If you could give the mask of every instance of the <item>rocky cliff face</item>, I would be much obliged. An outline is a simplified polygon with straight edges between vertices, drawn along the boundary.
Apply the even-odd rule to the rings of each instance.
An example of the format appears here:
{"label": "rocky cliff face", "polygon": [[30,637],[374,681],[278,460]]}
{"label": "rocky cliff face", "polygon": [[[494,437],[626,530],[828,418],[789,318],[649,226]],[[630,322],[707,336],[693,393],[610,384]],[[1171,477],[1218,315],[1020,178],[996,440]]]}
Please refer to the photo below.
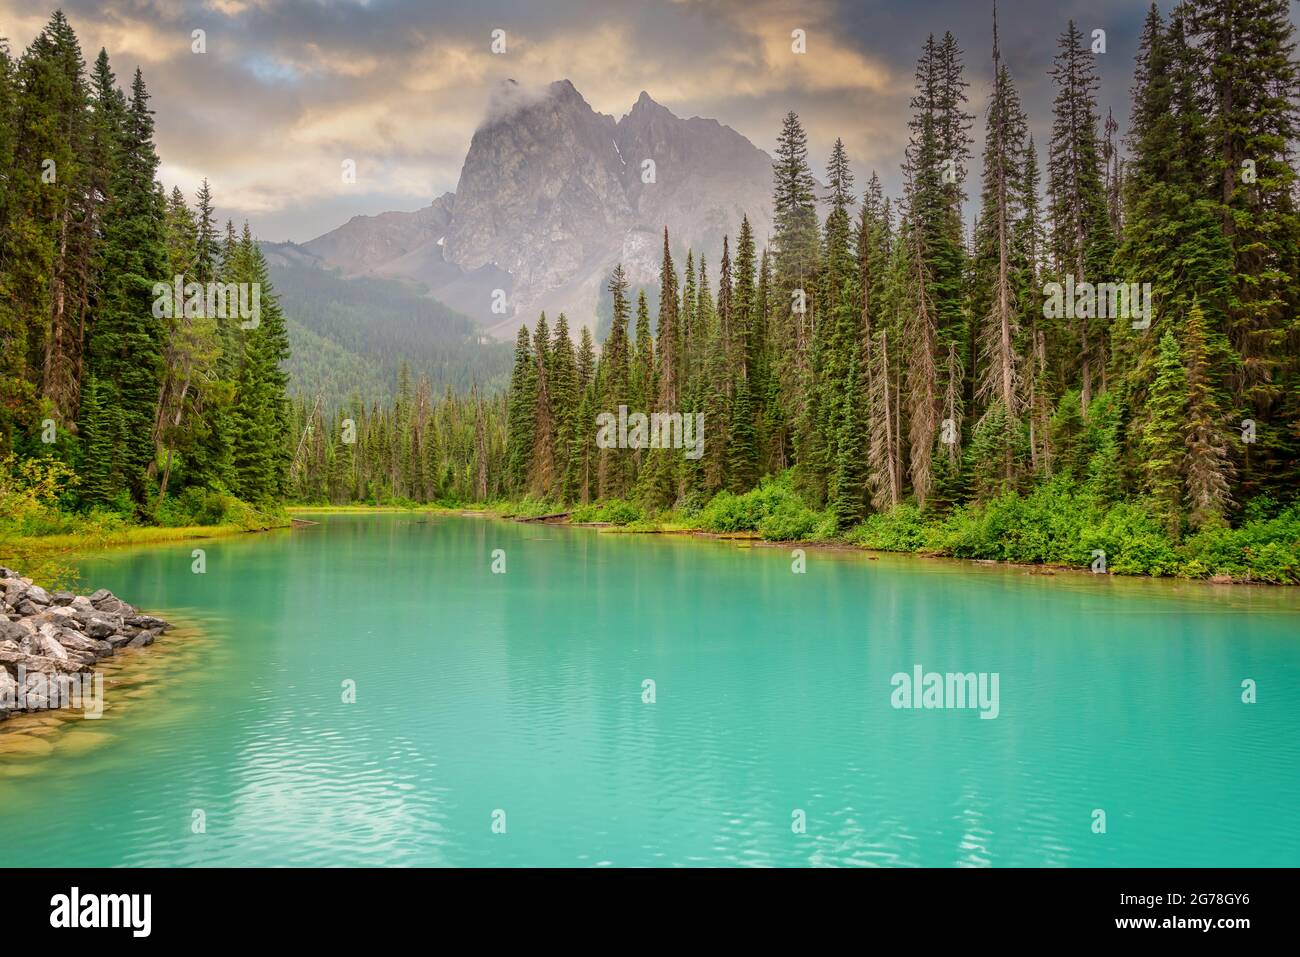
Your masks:
{"label": "rocky cliff face", "polygon": [[[667,226],[679,268],[688,247],[707,255],[714,273],[724,235],[736,236],[742,215],[748,215],[761,245],[770,228],[770,158],[737,132],[710,119],[678,117],[644,93],[621,120],[594,111],[568,80],[561,80],[541,90],[527,90],[507,80],[494,91],[486,117],[471,141],[455,194],[446,194],[421,211],[358,218],[304,245],[307,250],[349,275],[370,274],[405,277],[423,282],[434,297],[478,320],[497,337],[512,338],[521,322],[533,323],[539,311],[566,312],[575,331],[579,323],[594,327],[601,290],[615,264],[622,261],[632,283],[656,284],[663,229]],[[507,313],[493,312],[493,293],[500,288],[506,295]]]}
{"label": "rocky cliff face", "polygon": [[356,216],[343,226],[303,245],[311,252],[328,262],[341,268],[345,276],[352,276],[372,272],[412,251],[437,242],[445,233],[451,218],[454,194],[445,193],[428,206],[415,212],[389,212],[374,216]]}

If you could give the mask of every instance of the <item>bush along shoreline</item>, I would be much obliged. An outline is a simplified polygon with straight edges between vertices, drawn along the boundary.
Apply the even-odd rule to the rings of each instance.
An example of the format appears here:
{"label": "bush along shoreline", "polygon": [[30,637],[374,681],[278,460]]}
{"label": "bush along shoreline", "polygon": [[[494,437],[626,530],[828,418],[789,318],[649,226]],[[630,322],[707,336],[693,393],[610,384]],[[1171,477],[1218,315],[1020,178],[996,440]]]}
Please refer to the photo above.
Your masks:
{"label": "bush along shoreline", "polygon": [[88,718],[102,715],[103,678],[93,670],[97,662],[121,650],[146,647],[171,627],[166,620],[142,613],[104,588],[86,596],[64,591],[49,592],[12,569],[0,566],[0,703],[0,722],[15,714],[71,707],[83,709]]}
{"label": "bush along shoreline", "polygon": [[1300,502],[1281,507],[1263,497],[1251,503],[1239,527],[1212,526],[1175,540],[1141,501],[1111,503],[1087,489],[1064,480],[1044,484],[1027,493],[1009,491],[985,503],[954,507],[951,511],[922,510],[908,503],[871,516],[844,532],[837,531],[833,509],[813,510],[797,492],[792,476],[788,473],[761,481],[758,487],[741,495],[723,491],[701,504],[688,503],[679,510],[650,511],[633,501],[620,499],[574,506],[529,499],[490,506],[497,514],[526,521],[559,514],[568,524],[606,526],[628,532],[730,535],[783,543],[836,546],[1033,566],[1075,568],[1120,575],[1196,579],[1219,583],[1300,584]]}

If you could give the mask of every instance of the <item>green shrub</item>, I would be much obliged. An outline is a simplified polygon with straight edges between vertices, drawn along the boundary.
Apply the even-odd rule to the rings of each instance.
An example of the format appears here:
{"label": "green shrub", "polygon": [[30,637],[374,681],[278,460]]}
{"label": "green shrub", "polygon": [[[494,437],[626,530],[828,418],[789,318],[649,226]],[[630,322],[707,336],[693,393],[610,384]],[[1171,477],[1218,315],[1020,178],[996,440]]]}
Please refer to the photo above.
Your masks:
{"label": "green shrub", "polygon": [[1011,490],[986,503],[958,508],[945,521],[932,542],[937,550],[957,557],[1006,561],[1029,564],[1040,563],[1087,565],[1091,560],[1081,541],[1082,531],[1099,507],[1093,495],[1079,491],[1068,479],[1058,479],[1035,489],[1026,496]]}
{"label": "green shrub", "polygon": [[570,521],[574,523],[596,523],[601,522],[616,525],[627,525],[641,520],[643,516],[642,510],[632,502],[620,499],[614,499],[603,503],[592,503],[575,507],[570,511]]}
{"label": "green shrub", "polygon": [[759,522],[758,531],[764,539],[771,541],[796,541],[812,539],[816,536],[822,516],[808,508],[801,500],[785,499],[777,504],[776,508]]}
{"label": "green shrub", "polygon": [[[794,528],[802,524],[814,525],[817,515],[809,510],[803,500],[794,489],[792,476],[787,472],[779,476],[764,478],[758,487],[740,496],[724,491],[717,494],[697,515],[700,527],[709,531],[724,533],[748,531],[760,532],[764,521],[780,512],[783,518],[774,520]],[[782,529],[775,523],[772,527],[774,534]],[[805,511],[810,518],[799,518]]]}
{"label": "green shrub", "polygon": [[626,525],[636,521],[641,518],[642,512],[640,508],[629,500],[615,499],[608,502],[602,507],[600,520],[616,525]]}
{"label": "green shrub", "polygon": [[930,537],[930,531],[920,509],[909,503],[904,503],[887,512],[873,514],[848,534],[847,541],[865,548],[887,551],[918,551],[926,548]]}
{"label": "green shrub", "polygon": [[1104,551],[1108,571],[1119,574],[1144,574],[1158,576],[1178,574],[1180,559],[1175,547],[1162,527],[1146,507],[1138,503],[1125,502],[1109,508],[1099,523],[1090,525],[1084,529],[1081,539],[1082,546],[1089,554],[1098,549]]}
{"label": "green shrub", "polygon": [[64,533],[75,528],[76,518],[59,508],[60,499],[76,482],[76,477],[66,464],[54,458],[19,458],[11,453],[0,458],[0,531],[13,536],[38,536]]}
{"label": "green shrub", "polygon": [[1214,527],[1204,529],[1189,537],[1182,547],[1186,566],[1184,573],[1198,576],[1227,575],[1240,579],[1278,583],[1300,583],[1300,502],[1274,514],[1276,506],[1270,502],[1263,507],[1247,506],[1247,519],[1240,528]]}

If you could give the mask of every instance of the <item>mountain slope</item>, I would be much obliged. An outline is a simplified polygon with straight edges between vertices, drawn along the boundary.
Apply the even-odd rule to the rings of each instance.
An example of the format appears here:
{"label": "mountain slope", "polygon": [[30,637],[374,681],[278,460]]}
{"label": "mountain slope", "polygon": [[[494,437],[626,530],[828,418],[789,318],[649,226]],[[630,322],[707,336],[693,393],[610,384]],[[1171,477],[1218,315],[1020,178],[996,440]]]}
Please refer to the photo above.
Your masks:
{"label": "mountain slope", "polygon": [[[596,326],[604,285],[613,266],[621,261],[633,285],[656,285],[663,228],[668,227],[674,256],[682,260],[688,246],[716,261],[724,235],[736,236],[742,216],[748,214],[760,243],[770,230],[771,158],[734,130],[710,119],[678,117],[643,92],[628,114],[618,120],[593,110],[569,81],[562,79],[537,92],[505,80],[494,92],[486,118],[471,140],[455,194],[445,194],[420,211],[356,218],[301,247],[348,275],[400,277],[423,284],[429,296],[477,320],[492,336],[511,339],[521,322],[533,323],[539,311],[568,313],[572,325]],[[493,310],[499,292],[505,296],[505,312]]]}
{"label": "mountain slope", "polygon": [[490,391],[507,383],[513,351],[504,343],[484,342],[474,321],[423,295],[423,289],[408,282],[370,276],[348,277],[329,267],[316,255],[293,243],[262,243],[270,268],[270,280],[288,320],[291,350],[288,366],[293,391],[308,395],[323,395],[327,406],[332,408],[356,395],[365,401],[386,400],[394,393],[402,361],[408,364],[414,377],[428,375],[436,394],[447,388],[463,393],[474,383]]}

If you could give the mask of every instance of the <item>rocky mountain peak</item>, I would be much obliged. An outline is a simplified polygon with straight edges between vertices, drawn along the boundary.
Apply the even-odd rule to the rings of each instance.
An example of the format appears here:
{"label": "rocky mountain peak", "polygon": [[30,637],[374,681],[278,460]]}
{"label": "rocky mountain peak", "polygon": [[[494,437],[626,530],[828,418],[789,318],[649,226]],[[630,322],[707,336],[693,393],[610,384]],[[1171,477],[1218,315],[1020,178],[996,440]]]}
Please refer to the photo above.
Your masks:
{"label": "rocky mountain peak", "polygon": [[[620,120],[595,111],[568,79],[534,88],[504,79],[491,91],[485,116],[471,139],[454,196],[441,197],[431,212],[365,217],[305,245],[306,249],[345,271],[400,276],[424,282],[433,297],[477,319],[495,335],[512,339],[521,322],[534,323],[539,311],[568,313],[571,328],[597,325],[597,305],[613,265],[622,262],[632,284],[656,285],[663,229],[669,229],[674,255],[683,257],[688,246],[712,260],[719,257],[723,235],[735,235],[746,213],[761,239],[770,228],[770,158],[739,133],[713,120],[679,117],[644,91]],[[507,294],[507,314],[492,310],[496,289]],[[398,235],[402,223],[410,227],[410,235]],[[339,236],[365,232],[365,240]]]}

